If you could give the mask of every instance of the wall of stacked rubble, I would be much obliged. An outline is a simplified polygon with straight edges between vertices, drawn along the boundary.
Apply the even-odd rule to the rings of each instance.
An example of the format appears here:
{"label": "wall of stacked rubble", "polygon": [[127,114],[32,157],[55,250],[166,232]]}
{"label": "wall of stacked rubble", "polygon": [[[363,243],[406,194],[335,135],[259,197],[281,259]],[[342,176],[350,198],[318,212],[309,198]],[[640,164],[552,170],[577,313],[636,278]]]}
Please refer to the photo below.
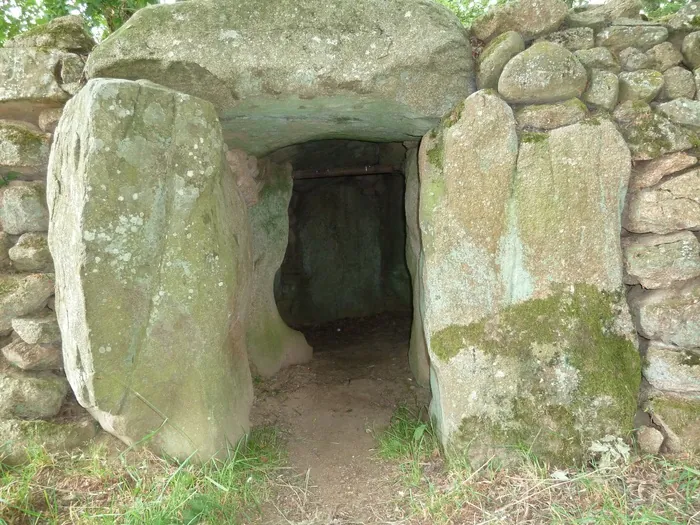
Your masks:
{"label": "wall of stacked rubble", "polygon": [[568,12],[560,2],[516,2],[477,22],[472,29],[478,65],[477,80],[478,89],[493,89],[514,108],[522,142],[543,140],[551,129],[608,118],[614,122],[630,148],[632,169],[622,223],[624,281],[628,288],[628,302],[639,336],[643,375],[638,418],[640,444],[646,452],[671,451],[700,447],[700,172],[698,165],[700,112],[700,3],[691,3],[674,16],[661,21],[646,21],[639,15],[640,5],[634,1],[614,1],[588,9]]}
{"label": "wall of stacked rubble", "polygon": [[0,457],[18,461],[23,456],[22,445],[28,436],[39,437],[50,449],[76,445],[94,436],[96,428],[73,399],[63,369],[60,333],[54,311],[54,268],[47,242],[49,215],[46,202],[46,173],[53,133],[65,102],[77,92],[85,60],[94,43],[91,37],[83,28],[82,19],[70,15],[7,42],[0,50],[0,191],[0,334]]}

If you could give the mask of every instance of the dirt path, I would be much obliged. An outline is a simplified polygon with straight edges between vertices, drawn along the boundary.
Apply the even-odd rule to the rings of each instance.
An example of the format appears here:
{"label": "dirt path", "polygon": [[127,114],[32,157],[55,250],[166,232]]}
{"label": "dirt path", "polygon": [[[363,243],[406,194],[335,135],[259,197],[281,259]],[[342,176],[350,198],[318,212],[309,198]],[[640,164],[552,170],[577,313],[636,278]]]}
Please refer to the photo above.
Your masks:
{"label": "dirt path", "polygon": [[291,468],[304,477],[308,472],[308,492],[294,501],[282,502],[284,519],[277,510],[266,512],[265,523],[290,523],[286,520],[318,524],[381,523],[391,511],[390,505],[394,490],[391,483],[396,467],[377,458],[374,448],[376,444],[372,431],[385,428],[398,404],[423,405],[428,402],[428,391],[415,385],[408,366],[407,355],[410,321],[408,316],[384,315],[350,322],[336,322],[307,332],[307,337],[314,348],[314,360],[309,364],[284,370],[274,378],[256,385],[256,401],[252,416],[254,425],[275,424],[286,433]]}

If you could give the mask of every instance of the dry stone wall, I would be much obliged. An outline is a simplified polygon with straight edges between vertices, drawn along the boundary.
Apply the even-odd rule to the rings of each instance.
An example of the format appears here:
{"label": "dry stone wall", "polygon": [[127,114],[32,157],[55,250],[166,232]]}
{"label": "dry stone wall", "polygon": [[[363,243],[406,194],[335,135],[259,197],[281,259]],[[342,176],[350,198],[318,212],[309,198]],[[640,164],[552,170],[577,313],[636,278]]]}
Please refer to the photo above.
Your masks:
{"label": "dry stone wall", "polygon": [[[519,0],[476,22],[472,29],[477,57],[477,87],[483,90],[469,98],[421,146],[421,223],[425,258],[423,307],[427,309],[425,332],[432,354],[434,411],[445,435],[478,438],[498,423],[489,438],[506,445],[527,437],[521,423],[529,421],[522,396],[497,389],[475,402],[454,386],[484,380],[483,371],[495,367],[509,374],[506,356],[485,367],[483,363],[458,363],[461,352],[454,348],[477,348],[474,332],[445,333],[453,323],[489,319],[490,312],[500,312],[496,324],[486,320],[486,337],[505,342],[502,326],[513,306],[538,294],[538,278],[550,284],[592,282],[597,290],[622,290],[623,278],[630,311],[637,330],[643,370],[637,424],[641,448],[651,453],[700,448],[700,170],[697,164],[700,131],[700,3],[691,4],[664,22],[643,20],[639,14],[641,5],[631,0],[619,0],[589,9],[567,12],[557,0]],[[465,246],[480,247],[467,258],[470,263],[486,258],[472,271],[475,281],[464,283],[441,277],[440,271],[454,274],[462,261],[447,246],[455,243],[455,224],[466,220]],[[619,401],[627,406],[623,419],[617,419],[618,431],[631,428],[630,396],[636,395],[634,354],[613,365],[621,375],[609,378],[627,391]],[[476,196],[485,208],[496,206],[520,192],[532,192],[521,204],[492,213],[493,225],[471,211]],[[518,239],[523,241],[512,255],[488,246],[489,240],[505,238],[507,223],[519,222]],[[592,178],[613,177],[596,185],[606,190],[586,206]],[[632,160],[628,192],[612,183]],[[631,151],[626,161],[619,151],[616,127]],[[552,411],[542,408],[534,420],[546,428]],[[567,195],[574,198],[560,216],[556,209]],[[621,231],[621,248],[610,244],[616,231]],[[498,413],[509,403],[520,403],[504,416]],[[593,373],[605,376],[606,364],[602,360]],[[512,287],[500,290],[504,271]],[[608,217],[596,226],[594,216],[601,212]],[[445,350],[459,354],[457,360],[445,359]],[[529,228],[541,231],[527,239],[522,238]],[[502,173],[502,185],[487,180]],[[598,415],[588,417],[587,425],[594,425]],[[510,271],[497,259],[507,257]],[[439,267],[452,262],[454,272]],[[588,360],[599,348],[588,348]],[[565,433],[565,425],[561,421],[555,427]],[[465,290],[481,290],[463,297]],[[617,155],[621,165],[615,167],[613,159]],[[445,310],[430,314],[431,307]],[[521,381],[528,371],[518,371]],[[558,226],[549,222],[556,215]],[[537,251],[537,260],[527,258]]]}
{"label": "dry stone wall", "polygon": [[77,407],[63,370],[61,333],[56,319],[54,295],[54,267],[47,240],[49,217],[46,195],[46,173],[54,129],[61,115],[63,105],[78,89],[84,63],[94,43],[78,17],[68,16],[8,41],[0,51],[0,201],[0,332],[3,338],[0,356],[0,459],[15,463],[23,459],[23,445],[29,436],[37,437],[46,443],[50,450],[78,445],[94,436],[97,428],[95,422]]}

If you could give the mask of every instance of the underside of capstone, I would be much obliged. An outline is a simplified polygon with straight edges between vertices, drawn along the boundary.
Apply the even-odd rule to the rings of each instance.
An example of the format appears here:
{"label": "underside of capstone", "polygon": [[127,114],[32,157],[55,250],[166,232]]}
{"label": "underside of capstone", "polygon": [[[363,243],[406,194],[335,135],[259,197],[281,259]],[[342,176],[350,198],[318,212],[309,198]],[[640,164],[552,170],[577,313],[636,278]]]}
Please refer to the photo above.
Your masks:
{"label": "underside of capstone", "polygon": [[387,142],[419,139],[448,111],[473,90],[472,59],[468,35],[455,16],[439,4],[428,0],[367,0],[333,3],[316,0],[269,2],[193,0],[144,8],[92,52],[86,68],[88,77],[112,77],[130,79],[145,79],[210,101],[217,107],[227,144],[259,156],[287,145],[322,139],[339,138]]}
{"label": "underside of capstone", "polygon": [[51,156],[48,179],[48,199],[51,216],[49,239],[57,276],[56,305],[63,341],[65,371],[78,400],[108,431],[129,444],[143,443],[157,452],[182,459],[192,456],[201,460],[226,453],[247,430],[252,387],[245,345],[245,320],[251,276],[250,234],[246,208],[224,157],[224,144],[215,111],[211,103],[146,82],[100,79],[90,81],[66,107]]}

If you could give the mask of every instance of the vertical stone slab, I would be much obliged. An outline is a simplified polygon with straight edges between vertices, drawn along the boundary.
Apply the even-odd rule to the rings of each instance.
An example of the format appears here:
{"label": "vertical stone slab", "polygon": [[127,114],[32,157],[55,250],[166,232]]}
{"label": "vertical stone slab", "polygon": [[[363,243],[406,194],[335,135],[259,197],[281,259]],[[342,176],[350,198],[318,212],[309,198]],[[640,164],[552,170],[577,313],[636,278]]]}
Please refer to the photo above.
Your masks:
{"label": "vertical stone slab", "polygon": [[264,376],[272,376],[282,367],[309,361],[312,356],[312,349],[307,343],[303,334],[287,326],[280,316],[274,297],[274,279],[284,257],[288,242],[289,228],[288,208],[293,186],[291,163],[282,165],[266,161],[262,165],[258,178],[262,183],[257,200],[249,209],[252,238],[253,266],[252,290],[247,332],[247,344],[250,361],[256,372]]}
{"label": "vertical stone slab", "polygon": [[523,133],[518,144],[511,109],[494,94],[480,91],[467,99],[463,109],[449,117],[435,135],[426,137],[421,147],[421,227],[424,261],[423,277],[425,334],[430,354],[434,398],[432,408],[445,445],[468,449],[470,458],[477,463],[522,446],[558,464],[581,460],[592,440],[631,431],[640,377],[639,357],[633,342],[633,330],[623,293],[621,252],[619,244],[621,213],[630,171],[630,153],[617,129],[608,121],[588,121],[542,134]]}
{"label": "vertical stone slab", "polygon": [[407,151],[404,168],[405,178],[405,200],[406,234],[405,253],[406,263],[411,277],[413,313],[409,349],[409,364],[414,377],[421,386],[429,387],[430,377],[430,363],[423,328],[423,320],[420,279],[422,261],[421,256],[421,244],[418,213],[420,186],[418,170],[418,148],[412,148]]}
{"label": "vertical stone slab", "polygon": [[108,431],[129,444],[142,443],[157,452],[183,459],[191,455],[200,460],[225,454],[247,430],[252,387],[245,347],[245,322],[251,272],[249,231],[246,209],[224,159],[221,130],[212,104],[145,82],[99,79],[90,81],[67,105],[57,131],[49,166],[48,197],[50,212],[49,244],[56,266],[57,312],[62,335],[66,374],[79,401]]}

